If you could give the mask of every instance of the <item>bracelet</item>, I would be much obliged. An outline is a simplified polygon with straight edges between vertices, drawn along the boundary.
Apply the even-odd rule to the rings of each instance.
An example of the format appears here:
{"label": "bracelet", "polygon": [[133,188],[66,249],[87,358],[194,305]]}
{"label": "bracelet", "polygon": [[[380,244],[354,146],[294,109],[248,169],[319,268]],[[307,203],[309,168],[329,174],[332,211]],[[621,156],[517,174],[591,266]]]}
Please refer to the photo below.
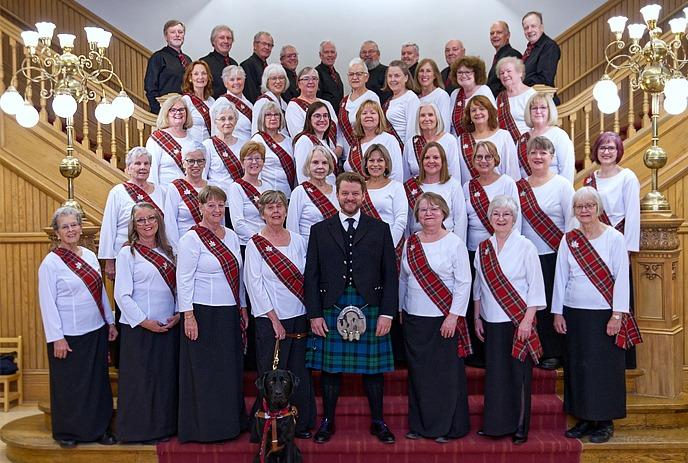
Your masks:
{"label": "bracelet", "polygon": [[186,316],[185,314],[184,319],[185,320],[195,319],[195,317],[192,313],[191,316]]}

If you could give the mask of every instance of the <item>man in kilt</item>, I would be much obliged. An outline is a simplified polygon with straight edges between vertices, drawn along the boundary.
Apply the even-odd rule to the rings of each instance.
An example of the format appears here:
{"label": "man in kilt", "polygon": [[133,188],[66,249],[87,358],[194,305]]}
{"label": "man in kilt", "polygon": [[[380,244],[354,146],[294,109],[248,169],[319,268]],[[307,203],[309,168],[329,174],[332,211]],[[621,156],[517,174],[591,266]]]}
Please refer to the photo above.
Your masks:
{"label": "man in kilt", "polygon": [[[340,210],[338,214],[312,226],[309,242],[304,277],[305,303],[312,330],[308,343],[306,358],[308,368],[322,371],[322,391],[324,414],[319,428],[314,437],[316,443],[326,443],[335,432],[334,417],[343,373],[362,374],[363,385],[370,406],[372,422],[369,431],[384,443],[394,443],[395,437],[383,420],[383,372],[393,371],[393,356],[389,333],[393,317],[398,309],[398,277],[396,267],[394,246],[388,224],[360,212],[366,188],[365,179],[357,173],[347,172],[337,176],[336,187]],[[365,331],[361,320],[357,316],[365,319]]]}

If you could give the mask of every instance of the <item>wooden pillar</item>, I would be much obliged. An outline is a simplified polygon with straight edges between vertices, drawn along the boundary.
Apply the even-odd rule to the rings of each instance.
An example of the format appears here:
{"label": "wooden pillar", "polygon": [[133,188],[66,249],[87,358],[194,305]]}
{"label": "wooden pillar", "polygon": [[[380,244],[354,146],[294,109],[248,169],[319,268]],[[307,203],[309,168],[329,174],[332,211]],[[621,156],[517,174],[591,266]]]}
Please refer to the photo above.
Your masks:
{"label": "wooden pillar", "polygon": [[679,304],[678,292],[682,290],[682,272],[679,267],[680,245],[677,231],[684,220],[670,214],[642,213],[641,220],[640,252],[633,255],[631,260],[635,302],[635,313],[644,341],[637,349],[638,368],[643,369],[645,373],[637,379],[637,394],[661,397],[677,397],[682,391],[683,347],[683,308]]}

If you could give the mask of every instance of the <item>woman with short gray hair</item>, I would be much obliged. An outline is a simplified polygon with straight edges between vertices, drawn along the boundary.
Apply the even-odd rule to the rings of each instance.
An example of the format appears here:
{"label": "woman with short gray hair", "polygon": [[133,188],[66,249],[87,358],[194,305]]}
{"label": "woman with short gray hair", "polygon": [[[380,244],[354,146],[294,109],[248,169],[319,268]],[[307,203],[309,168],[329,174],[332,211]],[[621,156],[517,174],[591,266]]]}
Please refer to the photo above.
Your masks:
{"label": "woman with short gray hair", "polygon": [[354,146],[356,142],[354,130],[356,115],[361,104],[368,100],[371,100],[380,103],[379,96],[365,86],[370,75],[364,61],[359,58],[354,58],[349,63],[347,72],[348,82],[351,88],[350,94],[344,96],[338,109],[339,131],[341,135],[344,153],[348,153],[351,146]]}
{"label": "woman with short gray hair", "polygon": [[287,107],[285,115],[288,132],[291,137],[294,137],[304,129],[306,113],[309,105],[317,101],[325,103],[330,114],[331,128],[328,132],[328,137],[332,143],[337,143],[337,114],[329,101],[317,97],[317,93],[319,82],[319,77],[317,71],[311,67],[305,67],[298,73],[297,84],[300,92],[298,97],[292,98]]}
{"label": "woman with short gray hair", "polygon": [[525,122],[525,115],[526,104],[532,95],[536,93],[534,89],[523,83],[525,76],[525,67],[521,58],[510,57],[506,57],[499,60],[496,64],[497,75],[505,89],[497,95],[496,101],[497,103],[499,125],[502,129],[507,130],[510,134],[514,143],[517,143],[521,135],[527,132],[529,128]]}
{"label": "woman with short gray hair", "polygon": [[253,107],[252,133],[258,132],[258,116],[264,104],[268,102],[276,103],[284,114],[287,107],[287,102],[282,98],[282,94],[286,91],[289,86],[288,78],[284,68],[281,64],[271,63],[264,69],[261,82],[261,94],[256,100]]}
{"label": "woman with short gray hair", "polygon": [[224,68],[222,72],[222,80],[228,92],[217,100],[225,99],[234,105],[239,113],[235,129],[235,133],[240,138],[249,139],[252,134],[253,104],[243,95],[246,79],[246,74],[243,68],[237,65],[231,65]]}
{"label": "woman with short gray hair", "polygon": [[265,162],[261,176],[266,189],[273,189],[281,191],[289,198],[297,180],[295,163],[293,155],[292,139],[284,135],[285,117],[280,107],[275,102],[267,102],[262,107],[258,117],[258,131],[250,140],[263,144],[265,148]]}

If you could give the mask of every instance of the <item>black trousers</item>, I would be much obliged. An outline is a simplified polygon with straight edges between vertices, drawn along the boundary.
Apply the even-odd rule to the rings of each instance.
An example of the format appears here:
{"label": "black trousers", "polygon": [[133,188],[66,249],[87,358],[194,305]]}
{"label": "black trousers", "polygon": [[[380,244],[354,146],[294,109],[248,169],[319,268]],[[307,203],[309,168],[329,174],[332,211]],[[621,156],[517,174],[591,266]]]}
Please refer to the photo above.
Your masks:
{"label": "black trousers", "polygon": [[[384,376],[381,372],[376,374],[363,374],[362,378],[364,390],[369,403],[372,421],[383,421],[383,415]],[[330,373],[322,371],[321,381],[324,413],[324,418],[334,421],[336,405],[340,393],[342,373]]]}

